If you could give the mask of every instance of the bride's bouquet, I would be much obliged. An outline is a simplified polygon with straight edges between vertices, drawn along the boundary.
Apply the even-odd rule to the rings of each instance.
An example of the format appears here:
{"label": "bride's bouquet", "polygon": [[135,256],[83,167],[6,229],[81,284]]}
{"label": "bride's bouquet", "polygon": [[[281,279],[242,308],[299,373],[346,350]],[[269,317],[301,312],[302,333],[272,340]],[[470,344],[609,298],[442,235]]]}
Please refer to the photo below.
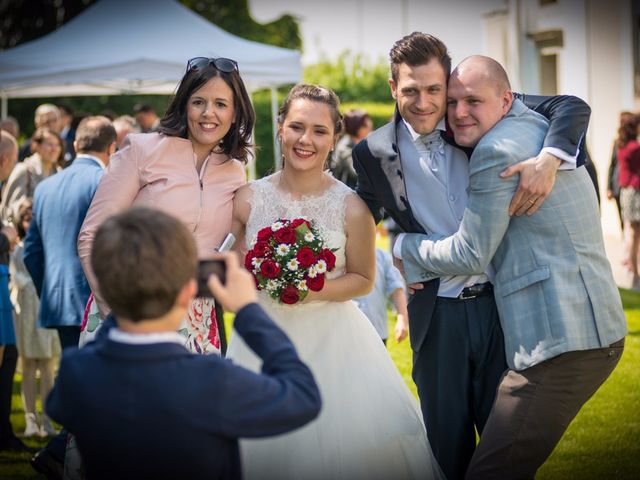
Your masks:
{"label": "bride's bouquet", "polygon": [[254,276],[257,288],[266,291],[273,298],[284,304],[294,304],[304,299],[310,291],[320,291],[324,285],[326,273],[334,270],[336,258],[331,249],[325,248],[325,243],[313,223],[303,218],[296,218],[292,220],[281,219],[260,230],[257,235],[257,240],[252,249],[247,252],[244,265]]}

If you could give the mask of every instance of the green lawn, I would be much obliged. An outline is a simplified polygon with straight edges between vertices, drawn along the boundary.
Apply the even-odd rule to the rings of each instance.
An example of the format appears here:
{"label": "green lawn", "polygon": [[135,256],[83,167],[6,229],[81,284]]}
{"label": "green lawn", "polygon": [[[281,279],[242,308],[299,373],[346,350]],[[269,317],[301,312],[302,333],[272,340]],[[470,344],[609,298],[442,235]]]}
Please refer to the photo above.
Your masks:
{"label": "green lawn", "polygon": [[[625,479],[638,478],[640,470],[640,294],[621,290],[629,327],[624,354],[616,370],[594,397],[584,406],[545,465],[540,470],[537,478],[542,480],[587,479]],[[4,480],[21,479],[40,479],[45,478],[35,473],[28,464],[29,454],[0,453],[0,478]],[[404,379],[415,394],[415,387],[410,378],[411,356],[408,340],[398,345],[390,339],[389,350]],[[19,393],[18,377],[14,392],[12,420],[16,433],[24,430],[24,419]],[[31,440],[27,444],[33,446],[43,446],[45,441]]]}

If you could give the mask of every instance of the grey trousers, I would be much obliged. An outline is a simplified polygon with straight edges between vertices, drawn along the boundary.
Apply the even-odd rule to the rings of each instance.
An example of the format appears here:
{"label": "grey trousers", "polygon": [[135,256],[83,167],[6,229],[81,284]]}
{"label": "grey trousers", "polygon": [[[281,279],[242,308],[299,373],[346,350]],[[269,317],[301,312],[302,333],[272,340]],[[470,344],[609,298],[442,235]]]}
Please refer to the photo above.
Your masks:
{"label": "grey trousers", "polygon": [[624,338],[605,348],[568,352],[521,371],[508,370],[502,378],[495,402],[471,461],[466,479],[533,479],[538,469],[549,456],[580,409],[609,376],[618,363],[624,348]]}

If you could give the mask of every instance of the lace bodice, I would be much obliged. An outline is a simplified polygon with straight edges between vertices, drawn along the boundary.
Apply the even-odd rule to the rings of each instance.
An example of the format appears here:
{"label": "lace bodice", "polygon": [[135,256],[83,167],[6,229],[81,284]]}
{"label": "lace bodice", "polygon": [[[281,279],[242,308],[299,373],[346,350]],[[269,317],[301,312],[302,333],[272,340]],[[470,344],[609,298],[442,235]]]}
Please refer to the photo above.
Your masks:
{"label": "lace bodice", "polygon": [[336,268],[328,274],[326,278],[333,278],[343,275],[346,269],[345,247],[346,243],[345,226],[345,199],[353,191],[337,180],[320,196],[307,196],[295,201],[289,194],[279,189],[273,181],[273,175],[252,182],[250,186],[252,194],[250,201],[251,209],[246,228],[246,241],[249,248],[253,247],[256,241],[258,231],[279,219],[291,219],[301,217],[314,222],[325,241],[328,248],[337,249],[334,253],[336,257]]}

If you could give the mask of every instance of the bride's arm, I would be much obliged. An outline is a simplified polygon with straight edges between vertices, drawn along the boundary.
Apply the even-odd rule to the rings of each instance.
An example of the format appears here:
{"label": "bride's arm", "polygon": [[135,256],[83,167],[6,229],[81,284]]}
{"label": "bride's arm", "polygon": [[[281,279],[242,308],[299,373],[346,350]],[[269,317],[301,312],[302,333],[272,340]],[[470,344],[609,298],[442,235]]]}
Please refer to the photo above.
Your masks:
{"label": "bride's arm", "polygon": [[347,238],[346,245],[346,274],[338,278],[326,281],[323,289],[319,292],[310,292],[305,301],[317,300],[346,301],[356,297],[365,295],[370,292],[373,287],[375,278],[375,226],[372,216],[364,202],[355,195],[349,195],[346,200],[345,229]]}
{"label": "bride's arm", "polygon": [[234,195],[231,233],[236,237],[236,241],[234,245],[233,250],[243,255],[246,253],[247,249],[245,242],[246,224],[248,220],[251,207],[249,201],[251,195],[251,191],[248,184],[246,184],[238,189]]}

